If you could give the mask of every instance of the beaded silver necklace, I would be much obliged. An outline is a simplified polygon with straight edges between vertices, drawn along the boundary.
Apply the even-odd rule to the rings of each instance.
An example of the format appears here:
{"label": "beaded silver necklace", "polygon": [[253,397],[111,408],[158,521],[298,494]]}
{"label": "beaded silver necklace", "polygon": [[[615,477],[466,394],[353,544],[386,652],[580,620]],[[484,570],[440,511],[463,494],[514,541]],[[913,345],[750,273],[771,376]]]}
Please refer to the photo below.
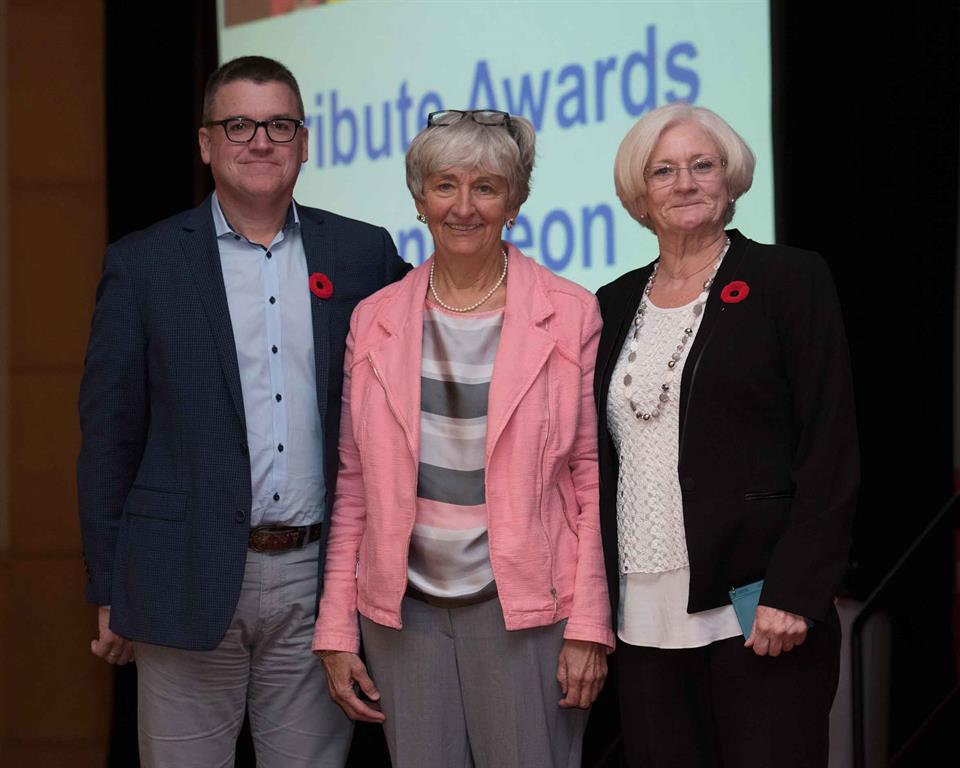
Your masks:
{"label": "beaded silver necklace", "polygon": [[434,281],[435,259],[431,264],[429,276],[429,285],[430,291],[436,303],[443,308],[449,311],[460,313],[466,313],[478,308],[483,304],[493,295],[503,282],[506,277],[508,264],[508,259],[506,249],[502,247],[501,251],[503,259],[503,266],[502,271],[498,280],[486,295],[477,302],[467,307],[460,308],[451,306],[443,302],[436,291]]}
{"label": "beaded silver necklace", "polygon": [[688,325],[684,328],[683,335],[667,363],[666,377],[660,387],[656,402],[652,409],[643,409],[637,404],[636,397],[637,393],[633,383],[633,364],[636,360],[639,346],[639,334],[644,322],[648,299],[655,281],[659,262],[655,264],[647,283],[633,322],[634,326],[632,336],[629,341],[626,370],[623,380],[624,391],[627,401],[638,420],[645,421],[659,417],[663,409],[669,401],[671,388],[675,381],[675,370],[687,348],[688,342],[693,336],[707,301],[711,287],[724,256],[731,244],[728,237],[714,264],[710,276],[703,284],[702,291],[695,300],[691,309],[692,317]]}

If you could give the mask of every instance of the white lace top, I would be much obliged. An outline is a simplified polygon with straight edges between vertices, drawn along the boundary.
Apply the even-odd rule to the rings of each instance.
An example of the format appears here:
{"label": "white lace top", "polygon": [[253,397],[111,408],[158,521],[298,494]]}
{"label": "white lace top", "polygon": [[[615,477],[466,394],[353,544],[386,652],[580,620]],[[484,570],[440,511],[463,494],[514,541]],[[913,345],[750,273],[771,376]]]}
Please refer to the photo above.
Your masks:
{"label": "white lace top", "polygon": [[[620,585],[619,638],[628,644],[667,648],[697,647],[741,634],[732,605],[692,615],[686,612],[689,583],[689,568],[678,474],[680,382],[684,365],[699,327],[698,322],[679,363],[675,366],[668,398],[657,418],[638,420],[626,399],[623,382],[632,332],[622,349],[611,379],[607,408],[608,424],[620,462],[617,496],[617,512]],[[648,300],[644,323],[639,336],[636,361],[629,365],[636,394],[635,401],[642,410],[652,410],[667,378],[667,363],[683,335],[684,328],[691,326],[693,303],[677,308],[658,308]]]}

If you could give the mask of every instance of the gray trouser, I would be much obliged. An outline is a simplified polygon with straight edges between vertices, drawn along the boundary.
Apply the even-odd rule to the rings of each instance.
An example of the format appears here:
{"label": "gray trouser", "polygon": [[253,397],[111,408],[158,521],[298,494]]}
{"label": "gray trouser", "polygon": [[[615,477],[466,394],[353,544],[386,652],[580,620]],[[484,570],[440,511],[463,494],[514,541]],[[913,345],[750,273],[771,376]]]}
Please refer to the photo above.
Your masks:
{"label": "gray trouser", "polygon": [[451,609],[439,608],[405,597],[402,606],[403,630],[388,629],[361,616],[361,629],[370,672],[381,694],[385,733],[394,768],[528,768],[574,768],[580,766],[581,746],[588,712],[562,709],[557,705],[562,696],[556,675],[565,621],[551,626],[507,632],[497,598],[476,605]]}
{"label": "gray trouser", "polygon": [[223,641],[213,651],[190,651],[136,642],[135,655],[138,672],[139,739],[142,766],[149,768],[233,768],[235,745],[247,706],[259,768],[341,768],[345,762],[352,734],[352,724],[329,698],[321,662],[311,652],[317,578],[319,542],[300,549],[276,553],[248,552],[242,590],[235,614]]}

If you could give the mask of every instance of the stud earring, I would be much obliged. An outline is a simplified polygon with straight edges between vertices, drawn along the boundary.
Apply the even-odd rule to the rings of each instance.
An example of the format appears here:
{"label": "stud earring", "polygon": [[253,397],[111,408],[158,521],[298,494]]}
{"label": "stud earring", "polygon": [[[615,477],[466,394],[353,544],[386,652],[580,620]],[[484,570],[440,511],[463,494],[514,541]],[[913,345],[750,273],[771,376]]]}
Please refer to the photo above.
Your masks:
{"label": "stud earring", "polygon": [[417,220],[424,224],[426,224],[428,220],[426,216],[426,215],[421,212],[418,212],[417,217],[416,215]]}
{"label": "stud earring", "polygon": [[511,217],[512,218],[508,218],[505,222],[505,226],[507,230],[511,230],[515,225],[515,219]]}

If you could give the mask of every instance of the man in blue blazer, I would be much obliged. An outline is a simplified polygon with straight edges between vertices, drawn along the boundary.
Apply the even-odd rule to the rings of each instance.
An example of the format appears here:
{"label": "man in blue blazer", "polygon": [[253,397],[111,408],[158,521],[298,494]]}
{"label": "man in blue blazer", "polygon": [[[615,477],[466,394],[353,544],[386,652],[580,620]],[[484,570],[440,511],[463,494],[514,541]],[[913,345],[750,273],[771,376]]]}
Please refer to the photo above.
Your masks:
{"label": "man in blue blazer", "polygon": [[293,203],[292,192],[308,148],[302,100],[294,77],[282,64],[259,56],[224,63],[208,80],[199,139],[202,158],[211,168],[217,191],[198,207],[112,243],[105,257],[80,394],[82,446],[78,464],[79,507],[88,575],[87,599],[99,605],[99,637],[90,644],[93,653],[116,665],[138,660],[140,754],[145,766],[231,766],[236,736],[248,708],[259,766],[341,766],[349,748],[351,725],[328,697],[320,662],[309,651],[322,561],[322,522],[328,518],[335,489],[343,355],[349,319],[355,303],[407,271],[386,230]]}

